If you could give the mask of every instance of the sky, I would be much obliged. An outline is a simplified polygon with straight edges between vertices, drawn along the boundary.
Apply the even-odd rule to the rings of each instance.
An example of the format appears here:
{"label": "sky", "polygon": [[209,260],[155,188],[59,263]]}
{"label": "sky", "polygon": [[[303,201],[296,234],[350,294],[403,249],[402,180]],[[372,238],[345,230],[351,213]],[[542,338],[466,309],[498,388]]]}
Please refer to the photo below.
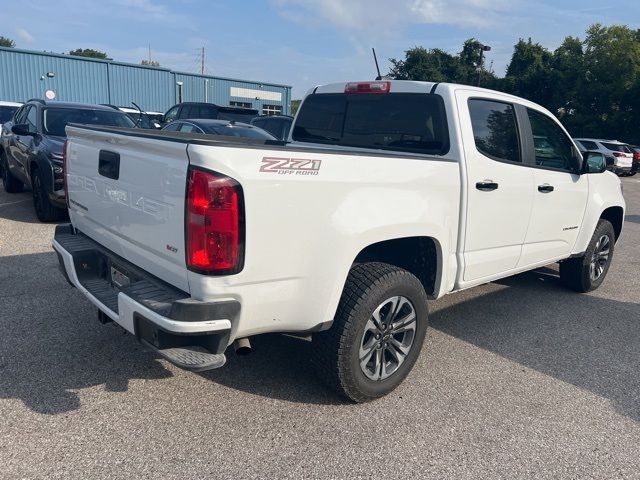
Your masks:
{"label": "sky", "polygon": [[390,69],[389,58],[402,58],[405,50],[415,46],[443,49],[451,53],[459,52],[465,39],[473,37],[492,47],[486,58],[486,66],[492,65],[497,75],[503,75],[517,39],[530,37],[550,49],[555,49],[567,34],[583,38],[586,28],[593,23],[624,24],[640,29],[640,0],[568,0],[564,1],[482,0],[178,0],[171,1],[157,0],[59,0],[41,1],[5,1],[0,9],[0,35],[14,39],[18,48],[65,53],[74,48],[92,48],[107,52],[114,60],[137,63],[149,56],[165,67],[188,72],[200,72],[200,51],[205,47],[205,69],[208,74],[289,85],[293,86],[293,98],[301,98],[309,88],[319,84],[351,80],[364,80],[376,77],[370,48],[375,46],[383,75]]}

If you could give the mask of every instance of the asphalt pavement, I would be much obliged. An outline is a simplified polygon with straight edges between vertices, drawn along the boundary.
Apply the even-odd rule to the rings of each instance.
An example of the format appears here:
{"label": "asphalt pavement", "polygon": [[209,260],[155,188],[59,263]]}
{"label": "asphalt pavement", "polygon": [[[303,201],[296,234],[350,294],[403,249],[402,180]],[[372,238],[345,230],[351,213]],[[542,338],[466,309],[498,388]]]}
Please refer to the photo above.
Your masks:
{"label": "asphalt pavement", "polygon": [[231,354],[225,368],[199,374],[183,371],[162,360],[112,325],[99,325],[94,307],[60,275],[51,245],[55,225],[36,221],[29,192],[10,195],[0,189],[0,478],[467,478],[640,479],[640,183],[639,176],[623,180],[628,207],[623,236],[617,245],[614,262],[602,287],[591,294],[578,295],[559,286],[556,265],[448,296],[430,304],[430,327],[420,360],[402,386],[383,399],[360,406],[343,402],[319,382],[308,362],[309,342],[277,334],[253,338],[253,355],[241,358]]}

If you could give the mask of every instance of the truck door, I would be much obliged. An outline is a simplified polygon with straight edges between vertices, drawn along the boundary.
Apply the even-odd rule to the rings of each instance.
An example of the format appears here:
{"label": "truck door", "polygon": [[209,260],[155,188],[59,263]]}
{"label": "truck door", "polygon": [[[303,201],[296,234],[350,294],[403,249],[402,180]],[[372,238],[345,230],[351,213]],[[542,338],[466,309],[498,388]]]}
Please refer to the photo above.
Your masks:
{"label": "truck door", "polygon": [[534,197],[532,213],[519,266],[523,267],[557,259],[570,254],[574,246],[585,211],[588,194],[588,178],[579,174],[582,161],[582,156],[558,122],[541,111],[522,107],[525,113],[524,134],[531,137],[529,156],[531,163],[535,163],[534,174]]}
{"label": "truck door", "polygon": [[465,264],[463,282],[471,282],[509,271],[517,266],[527,231],[533,203],[534,171],[523,164],[523,140],[519,132],[519,111],[508,96],[492,95],[492,98],[481,98],[476,91],[458,90],[456,94],[466,161],[467,186],[466,231],[463,246]]}

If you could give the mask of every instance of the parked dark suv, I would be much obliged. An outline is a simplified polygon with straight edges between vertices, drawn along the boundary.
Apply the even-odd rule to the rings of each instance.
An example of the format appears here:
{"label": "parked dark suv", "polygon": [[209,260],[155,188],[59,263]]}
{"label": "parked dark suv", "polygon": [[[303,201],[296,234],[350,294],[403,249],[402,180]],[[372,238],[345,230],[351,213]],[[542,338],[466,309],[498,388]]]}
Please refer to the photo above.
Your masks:
{"label": "parked dark suv", "polygon": [[104,106],[74,103],[46,102],[42,100],[30,100],[15,113],[12,120],[4,124],[0,142],[0,168],[5,191],[9,193],[21,192],[25,184],[32,188],[34,205],[38,219],[42,222],[60,220],[66,215],[66,205],[62,165],[63,161],[62,152],[66,136],[65,127],[69,123],[104,125],[124,127],[134,127],[134,123],[126,113]]}
{"label": "parked dark suv", "polygon": [[258,113],[258,110],[245,108],[221,106],[211,103],[183,102],[172,107],[164,114],[163,121],[163,125],[179,119],[210,119],[233,120],[239,122],[249,123]]}

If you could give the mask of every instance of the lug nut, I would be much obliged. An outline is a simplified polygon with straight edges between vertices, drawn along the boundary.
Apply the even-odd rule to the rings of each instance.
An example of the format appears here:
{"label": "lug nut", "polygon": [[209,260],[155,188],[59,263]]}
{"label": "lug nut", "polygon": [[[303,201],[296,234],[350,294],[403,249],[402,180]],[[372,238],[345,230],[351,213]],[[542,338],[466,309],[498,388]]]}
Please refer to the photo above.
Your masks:
{"label": "lug nut", "polygon": [[376,334],[375,337],[376,339],[380,339],[381,335],[380,334]]}

